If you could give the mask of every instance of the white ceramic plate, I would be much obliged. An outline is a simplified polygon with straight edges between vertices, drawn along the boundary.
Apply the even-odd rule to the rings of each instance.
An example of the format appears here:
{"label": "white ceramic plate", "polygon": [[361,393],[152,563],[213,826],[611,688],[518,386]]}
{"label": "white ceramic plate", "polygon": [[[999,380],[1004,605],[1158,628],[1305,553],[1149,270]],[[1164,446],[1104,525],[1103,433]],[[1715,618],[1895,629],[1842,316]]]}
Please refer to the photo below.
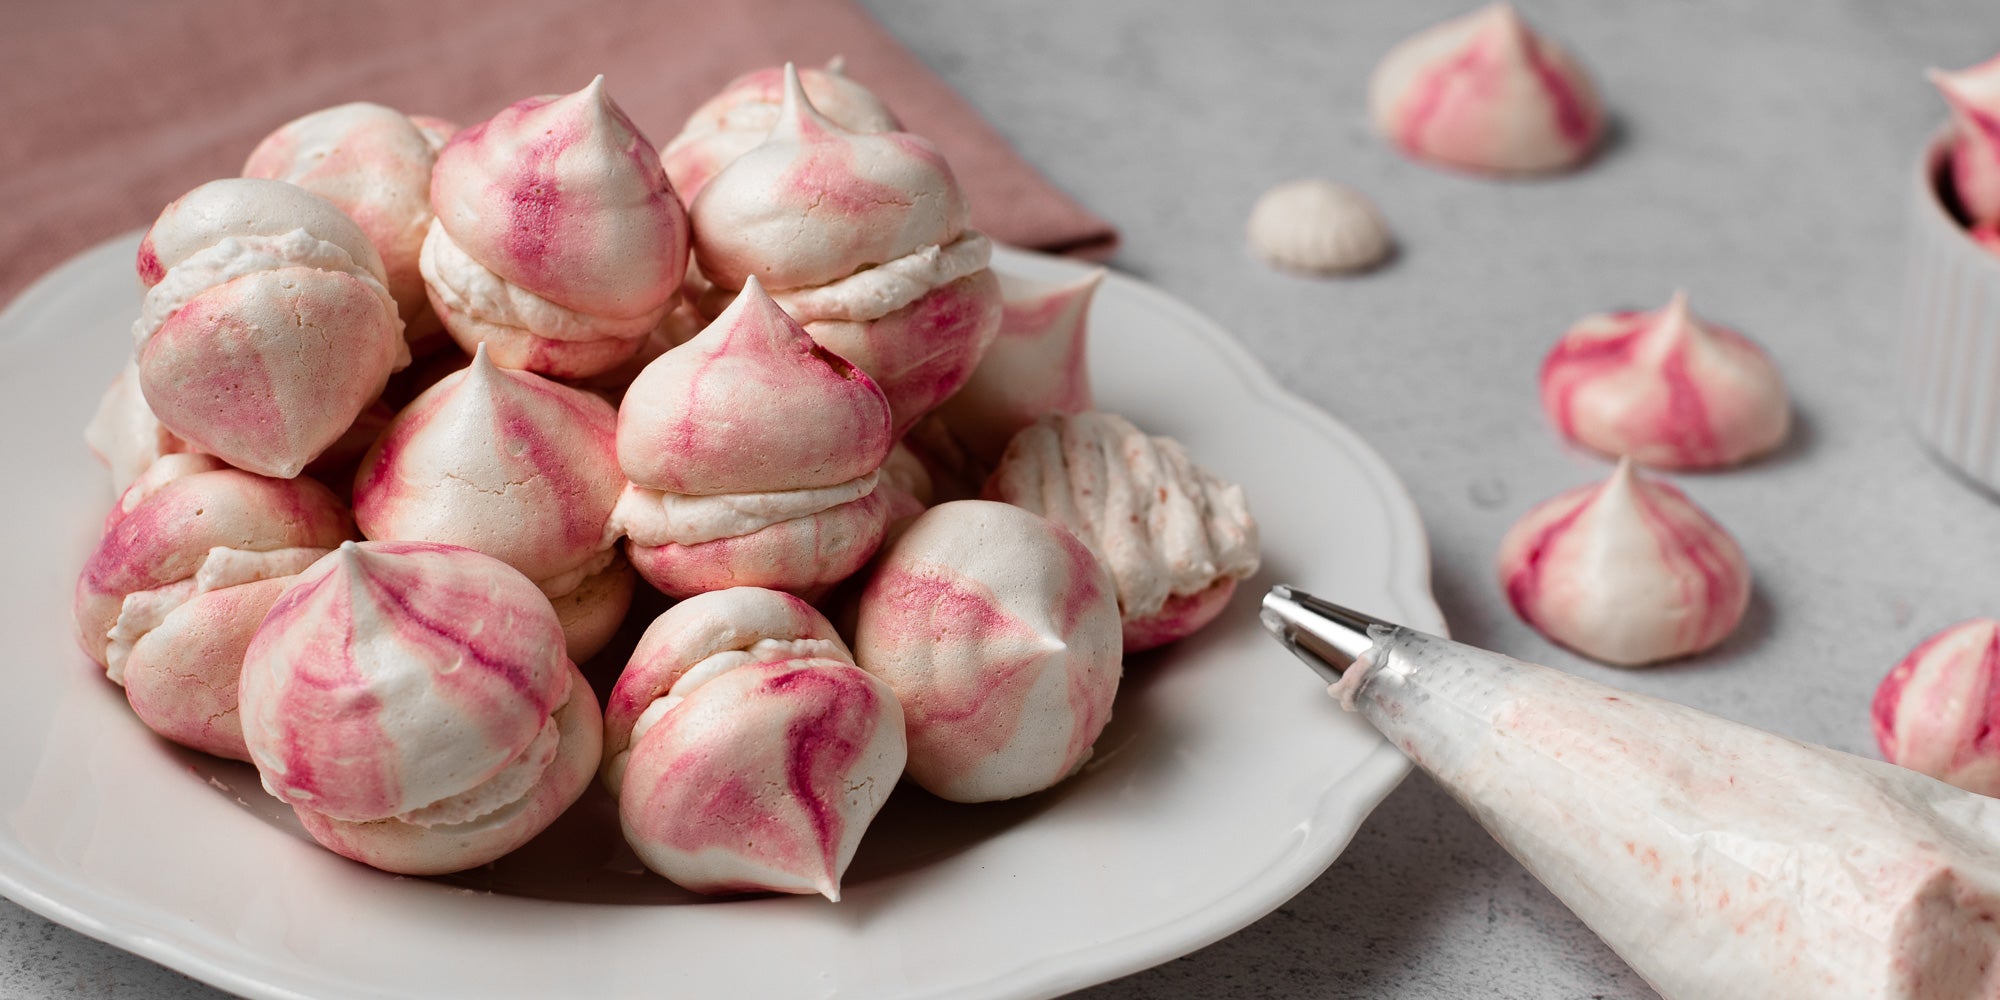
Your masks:
{"label": "white ceramic plate", "polygon": [[[1346,428],[1282,390],[1222,329],[1158,291],[1113,273],[1096,297],[1090,357],[1100,405],[1184,442],[1199,461],[1245,486],[1263,530],[1265,567],[1210,630],[1173,648],[1132,660],[1113,721],[1086,772],[1052,792],[1015,803],[955,808],[902,788],[865,841],[837,906],[813,897],[701,902],[640,871],[618,841],[603,798],[587,799],[555,830],[494,867],[448,881],[390,877],[317,850],[247,768],[176,749],[149,735],[70,639],[70,592],[110,501],[107,478],[80,441],[97,396],[125,358],[138,298],[131,236],[96,248],[53,271],[0,315],[0,427],[8,428],[14,481],[0,506],[7,556],[0,570],[0,629],[10,674],[0,713],[0,892],[44,915],[226,989],[255,997],[525,998],[554,996],[1043,998],[1144,968],[1224,937],[1278,906],[1324,871],[1406,769],[1405,760],[1355,717],[1342,715],[1311,675],[1259,632],[1256,599],[1279,580],[1423,629],[1443,628],[1427,590],[1427,546],[1414,509],[1386,465]],[[995,264],[1029,278],[1073,277],[1076,263],[1004,251]]]}

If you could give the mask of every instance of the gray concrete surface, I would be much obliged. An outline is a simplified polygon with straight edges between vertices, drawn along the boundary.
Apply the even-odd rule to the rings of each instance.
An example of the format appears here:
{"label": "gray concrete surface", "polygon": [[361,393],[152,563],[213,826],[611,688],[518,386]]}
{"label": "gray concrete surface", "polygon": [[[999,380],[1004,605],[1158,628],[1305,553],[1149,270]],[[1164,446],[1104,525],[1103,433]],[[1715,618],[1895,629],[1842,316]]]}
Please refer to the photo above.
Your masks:
{"label": "gray concrete surface", "polygon": [[[1574,47],[1593,70],[1617,124],[1614,144],[1589,171],[1556,180],[1502,183],[1442,173],[1404,161],[1370,136],[1362,109],[1372,60],[1404,34],[1463,9],[1465,0],[1179,4],[1029,0],[987,5],[868,0],[866,4],[1059,183],[1124,230],[1118,264],[1221,320],[1293,390],[1320,404],[1376,444],[1407,482],[1432,533],[1436,591],[1459,637],[1812,741],[1871,754],[1865,704],[1878,677],[1923,634],[1970,615],[2000,613],[2000,511],[1923,456],[1896,417],[1893,358],[1908,171],[1918,145],[1944,115],[1922,68],[1966,65],[2000,48],[2000,10],[1985,0],[1785,3],[1742,0],[1610,5],[1597,0],[1520,0],[1527,17]],[[1587,311],[1662,303],[1676,286],[1690,289],[1696,309],[1761,339],[1787,374],[1801,419],[1794,445],[1743,472],[1682,479],[1686,490],[1739,536],[1757,576],[1757,598],[1744,629],[1717,654],[1637,674],[1592,666],[1556,649],[1513,618],[1491,578],[1490,557],[1503,531],[1531,502],[1604,473],[1602,462],[1564,450],[1544,426],[1534,399],[1534,369],[1553,336]],[[1329,872],[1289,904],[1239,934],[1176,962],[1080,993],[1085,998],[1642,998],[1650,991],[1429,781],[1415,777],[1391,796]],[[1363,279],[1321,283],[1268,272],[1241,247],[1247,208],[1268,184],[1310,174],[1338,178],[1376,196],[1403,245],[1394,266]],[[0,902],[0,996],[213,998],[215,991]]]}

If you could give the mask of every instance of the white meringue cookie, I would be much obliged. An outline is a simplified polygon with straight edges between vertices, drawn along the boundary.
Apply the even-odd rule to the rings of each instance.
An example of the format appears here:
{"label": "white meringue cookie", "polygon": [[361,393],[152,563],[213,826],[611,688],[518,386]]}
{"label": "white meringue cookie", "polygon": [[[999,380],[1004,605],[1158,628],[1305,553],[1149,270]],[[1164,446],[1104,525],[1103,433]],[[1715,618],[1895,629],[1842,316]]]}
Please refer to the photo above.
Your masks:
{"label": "white meringue cookie", "polygon": [[1953,192],[1970,225],[1990,227],[2000,222],[2000,55],[1958,73],[1931,70],[1930,77],[1950,105],[1954,127],[1954,137],[1949,162]]}
{"label": "white meringue cookie", "polygon": [[1060,525],[1011,505],[973,500],[942,504],[921,514],[885,547],[860,599],[853,648],[860,667],[887,682],[904,708],[909,742],[908,774],[929,792],[954,801],[988,801],[1026,795],[1052,786],[1081,767],[1110,715],[1121,672],[1120,627],[1112,583],[1090,550]]}
{"label": "white meringue cookie", "polygon": [[1459,168],[1502,173],[1543,172],[1570,168],[1586,160],[1595,150],[1603,132],[1603,114],[1589,78],[1568,52],[1532,31],[1508,3],[1499,2],[1425,30],[1396,45],[1379,62],[1370,80],[1370,105],[1376,128],[1403,152],[1417,158]]}
{"label": "white meringue cookie", "polygon": [[159,422],[143,396],[136,361],[129,362],[108,387],[85,430],[85,443],[110,472],[114,491],[121,493],[154,462],[165,455],[186,452],[190,446]]}
{"label": "white meringue cookie", "polygon": [[987,486],[986,495],[1042,515],[1075,533],[1108,569],[1116,585],[1126,652],[1136,652],[1184,637],[1208,623],[1228,601],[1237,581],[1252,575],[1259,566],[1258,532],[1241,489],[1196,466],[1178,441],[1148,436],[1122,417],[1105,412],[1045,416],[1014,436]]}
{"label": "white meringue cookie", "polygon": [[[692,113],[680,132],[661,149],[661,160],[676,191],[689,203],[713,175],[762,142],[777,122],[784,95],[784,67],[772,66],[739,76]],[[844,74],[844,62],[836,57],[825,69],[806,68],[798,70],[801,85],[815,107],[829,119],[853,133],[874,133],[898,130],[901,124],[876,95]]]}
{"label": "white meringue cookie", "polygon": [[1925,639],[1893,668],[1878,687],[1871,705],[1872,726],[1884,759],[1982,795],[2000,795],[2000,746],[1992,737],[2000,721],[2000,622],[1983,618],[1958,623]]}
{"label": "white meringue cookie", "polygon": [[553,608],[532,582],[505,564],[468,549],[420,542],[346,543],[305,572],[272,608],[246,653],[240,692],[245,740],[267,790],[292,806],[315,839],[338,853],[390,871],[419,875],[455,871],[489,862],[531,838],[582,793],[601,751],[601,720],[588,685],[563,653],[563,636]]}
{"label": "white meringue cookie", "polygon": [[1717,468],[1736,464],[1777,448],[1788,435],[1791,408],[1781,376],[1764,351],[1732,329],[1704,322],[1689,311],[1684,292],[1660,310],[1592,315],[1574,325],[1543,360],[1539,387],[1544,410],[1564,436],[1596,450],[1657,468]]}
{"label": "white meringue cookie", "polygon": [[1750,573],[1741,550],[1731,535],[1675,487],[1637,475],[1627,458],[1608,481],[1568,491],[1531,509],[1506,534],[1497,557],[1500,581],[1516,613],[1545,636],[1584,655],[1613,665],[1636,666],[1702,652],[1722,642],[1740,622],[1750,598]]}
{"label": "white meringue cookie", "polygon": [[1252,207],[1247,229],[1249,247],[1258,257],[1273,266],[1290,271],[1327,275],[1367,270],[1385,261],[1392,253],[1392,241],[1386,224],[1372,202],[1351,188],[1323,180],[1309,179],[1284,183],[1267,190]]}
{"label": "white meringue cookie", "polygon": [[1087,359],[1087,319],[1093,297],[1107,272],[1097,268],[1072,281],[1056,283],[1035,282],[1006,273],[998,274],[1003,306],[998,332],[968,381],[938,408],[936,414],[963,449],[989,468],[997,462],[1013,435],[1047,413],[1074,414],[1091,410],[1093,402]]}
{"label": "white meringue cookie", "polygon": [[621,822],[628,841],[646,866],[685,887],[702,892],[772,891],[821,894],[838,900],[840,879],[867,827],[902,773],[906,752],[904,719],[896,698],[883,682],[859,670],[831,625],[802,600],[771,590],[736,588],[697,595],[670,608],[647,629],[607,703],[603,782],[620,801]]}

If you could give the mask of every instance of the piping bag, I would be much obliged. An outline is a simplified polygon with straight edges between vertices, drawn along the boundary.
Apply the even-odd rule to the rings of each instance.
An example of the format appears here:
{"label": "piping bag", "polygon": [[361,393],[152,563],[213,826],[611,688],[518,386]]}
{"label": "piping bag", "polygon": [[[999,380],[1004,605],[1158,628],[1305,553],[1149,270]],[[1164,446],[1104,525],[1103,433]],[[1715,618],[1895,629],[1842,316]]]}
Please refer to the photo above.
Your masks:
{"label": "piping bag", "polygon": [[1262,622],[1293,652],[1333,683],[1332,690],[1466,807],[1502,845],[1668,1000],[1902,998],[1933,1000],[2000,996],[2000,800],[1967,792],[1907,769],[1792,740],[1659,699],[1628,693],[1558,671],[1396,626],[1280,585],[1263,600]]}

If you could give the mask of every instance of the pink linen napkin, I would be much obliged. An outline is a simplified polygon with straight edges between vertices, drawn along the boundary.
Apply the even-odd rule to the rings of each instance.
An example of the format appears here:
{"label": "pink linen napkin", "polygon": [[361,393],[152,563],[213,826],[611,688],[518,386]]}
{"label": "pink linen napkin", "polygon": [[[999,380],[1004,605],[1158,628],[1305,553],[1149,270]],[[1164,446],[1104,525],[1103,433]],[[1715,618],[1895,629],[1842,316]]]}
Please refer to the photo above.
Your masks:
{"label": "pink linen napkin", "polygon": [[653,142],[669,139],[696,105],[740,72],[789,60],[814,65],[844,54],[848,73],[880,94],[910,129],[938,143],[970,195],[977,225],[1002,242],[1064,253],[1104,256],[1116,245],[1115,230],[1051,185],[945,84],[850,0],[584,0],[557,4],[523,0],[442,0],[426,3],[361,0],[330,4],[234,0],[71,0],[14,7],[0,45],[0,303],[44,271],[103,238],[150,223],[166,202],[205,180],[236,175],[253,144],[277,125],[319,107],[363,99],[470,124],[522,97],[575,90],[602,71],[615,97]]}

